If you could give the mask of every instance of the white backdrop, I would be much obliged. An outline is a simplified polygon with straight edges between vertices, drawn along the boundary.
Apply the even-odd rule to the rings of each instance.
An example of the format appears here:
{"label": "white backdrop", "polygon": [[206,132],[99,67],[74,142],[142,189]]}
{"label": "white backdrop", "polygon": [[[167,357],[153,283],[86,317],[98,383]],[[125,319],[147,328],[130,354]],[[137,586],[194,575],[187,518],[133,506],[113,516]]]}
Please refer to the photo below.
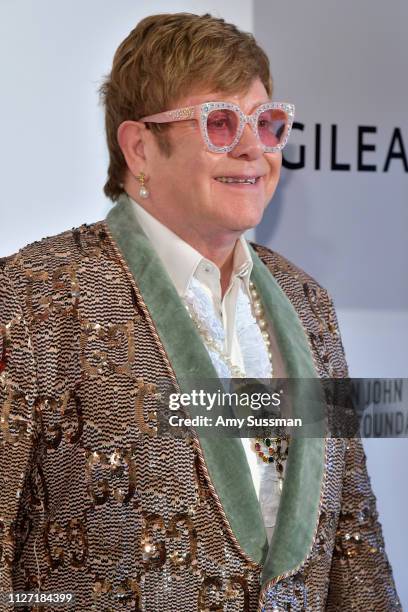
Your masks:
{"label": "white backdrop", "polygon": [[0,0],[0,54],[2,87],[0,124],[2,139],[0,154],[2,185],[1,203],[0,256],[14,252],[24,244],[80,224],[104,218],[111,205],[102,192],[106,176],[108,159],[105,141],[102,107],[98,106],[97,90],[103,76],[110,71],[115,50],[140,19],[153,13],[187,11],[201,14],[208,12],[235,22],[240,28],[252,30],[252,2],[237,4],[232,0],[185,0],[138,2],[131,0],[60,0]]}
{"label": "white backdrop", "polygon": [[[407,250],[407,175],[401,157],[391,159],[387,173],[382,171],[396,126],[408,153],[406,54],[406,29],[408,6],[405,1],[354,0],[320,0],[283,2],[256,0],[237,4],[235,0],[189,1],[185,0],[138,2],[131,0],[65,0],[2,0],[0,7],[0,53],[2,88],[0,120],[2,139],[0,152],[2,193],[0,203],[0,256],[13,253],[26,243],[105,216],[110,207],[102,192],[107,165],[102,109],[98,106],[97,87],[110,68],[115,48],[141,18],[151,13],[185,11],[218,15],[255,34],[270,56],[275,83],[276,98],[295,102],[298,122],[305,127],[295,130],[286,154],[289,161],[299,162],[304,144],[305,168],[286,170],[257,237],[301,266],[327,287],[335,299],[352,376],[407,376],[408,315]],[[408,498],[404,465],[408,459],[408,446],[405,440],[365,441],[370,471],[384,529],[387,548],[403,604],[408,605],[408,587],[403,584],[407,540],[404,521]],[[376,147],[362,151],[362,163],[378,166],[375,172],[358,169],[358,126],[371,128],[362,135],[362,143]],[[336,163],[350,164],[350,171],[331,170],[331,125],[337,126]],[[321,125],[320,170],[316,167],[316,124]],[[392,150],[399,153],[396,140]]]}

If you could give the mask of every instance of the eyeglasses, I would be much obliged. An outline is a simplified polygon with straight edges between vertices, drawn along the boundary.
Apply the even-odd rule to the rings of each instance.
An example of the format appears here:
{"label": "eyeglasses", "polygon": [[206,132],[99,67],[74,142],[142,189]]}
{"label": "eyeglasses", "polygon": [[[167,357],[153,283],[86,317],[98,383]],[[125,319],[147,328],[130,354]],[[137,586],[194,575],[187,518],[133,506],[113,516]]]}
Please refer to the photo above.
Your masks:
{"label": "eyeglasses", "polygon": [[247,115],[234,103],[221,102],[207,102],[197,105],[163,112],[144,117],[140,121],[147,123],[163,123],[195,119],[199,122],[201,133],[207,148],[211,151],[217,153],[230,153],[238,143],[241,137],[246,124],[248,123],[263,146],[263,152],[272,153],[282,150],[286,144],[293,124],[295,107],[292,103],[270,102],[262,104],[255,109],[251,114]]}

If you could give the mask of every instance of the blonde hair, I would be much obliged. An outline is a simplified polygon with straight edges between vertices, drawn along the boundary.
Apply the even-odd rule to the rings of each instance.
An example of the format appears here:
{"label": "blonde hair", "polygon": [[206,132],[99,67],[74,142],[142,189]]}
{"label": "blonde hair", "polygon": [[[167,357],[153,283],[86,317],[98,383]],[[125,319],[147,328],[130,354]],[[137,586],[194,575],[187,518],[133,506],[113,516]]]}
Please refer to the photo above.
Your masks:
{"label": "blonde hair", "polygon": [[[138,120],[144,116],[170,109],[176,102],[195,88],[202,86],[228,93],[246,92],[254,78],[259,77],[270,97],[272,93],[272,83],[268,58],[250,33],[242,32],[234,25],[207,14],[200,16],[188,13],[155,14],[140,21],[119,46],[114,56],[111,73],[107,75],[99,89],[101,102],[105,108],[105,125],[109,157],[108,177],[103,192],[114,202],[122,192],[127,165],[117,140],[117,129],[124,120]],[[157,138],[162,151],[166,156],[171,156],[171,147],[166,135],[166,124],[150,124],[150,128]]]}

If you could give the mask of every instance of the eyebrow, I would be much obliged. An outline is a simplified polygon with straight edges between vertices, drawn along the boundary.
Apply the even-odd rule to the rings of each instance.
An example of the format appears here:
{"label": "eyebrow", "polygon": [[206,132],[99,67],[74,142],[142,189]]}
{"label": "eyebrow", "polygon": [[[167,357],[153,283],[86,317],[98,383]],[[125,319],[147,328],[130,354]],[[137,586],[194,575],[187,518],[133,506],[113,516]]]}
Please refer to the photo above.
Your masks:
{"label": "eyebrow", "polygon": [[259,101],[254,104],[253,108],[254,108],[263,104],[267,103],[271,101],[270,99],[266,99],[268,100]]}

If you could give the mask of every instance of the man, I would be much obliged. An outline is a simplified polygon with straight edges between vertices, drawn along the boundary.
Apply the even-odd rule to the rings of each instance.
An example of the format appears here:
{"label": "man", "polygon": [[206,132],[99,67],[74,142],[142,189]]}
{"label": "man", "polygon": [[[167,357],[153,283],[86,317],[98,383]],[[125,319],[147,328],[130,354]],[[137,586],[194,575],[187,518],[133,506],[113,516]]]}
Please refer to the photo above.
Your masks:
{"label": "man", "polygon": [[[2,587],[5,592],[38,590],[51,596],[72,591],[77,610],[332,610],[397,610],[399,604],[383,543],[360,441],[323,438],[293,439],[287,456],[269,440],[257,441],[200,437],[191,429],[181,438],[157,425],[166,412],[160,397],[163,380],[178,392],[190,393],[189,379],[278,376],[291,378],[346,377],[347,369],[332,302],[317,282],[276,253],[245,241],[242,232],[258,224],[278,182],[282,153],[293,119],[293,105],[270,102],[272,87],[267,58],[251,36],[210,15],[155,15],[140,22],[116,50],[111,73],[102,87],[110,162],[105,192],[116,204],[104,222],[78,228],[33,244],[2,262],[1,322],[2,490],[1,499]],[[52,598],[42,604],[53,610]]]}

